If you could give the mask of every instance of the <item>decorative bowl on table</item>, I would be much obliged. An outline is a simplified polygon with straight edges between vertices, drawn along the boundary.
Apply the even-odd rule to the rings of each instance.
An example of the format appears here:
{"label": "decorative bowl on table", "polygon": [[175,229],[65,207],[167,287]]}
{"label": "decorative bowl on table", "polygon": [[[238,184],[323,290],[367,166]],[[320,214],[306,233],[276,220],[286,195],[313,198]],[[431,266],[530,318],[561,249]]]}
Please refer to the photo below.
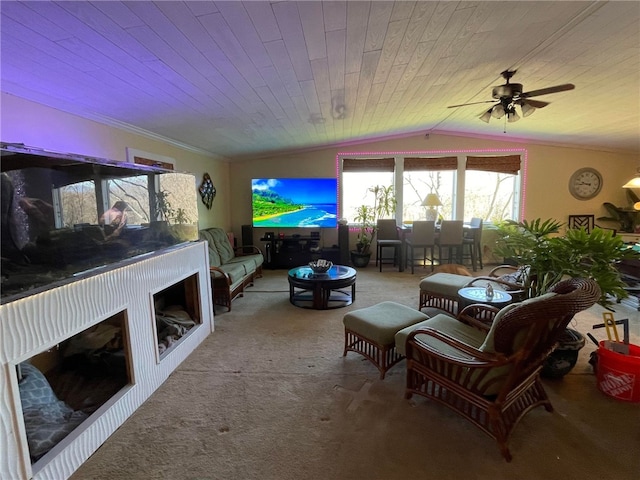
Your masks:
{"label": "decorative bowl on table", "polygon": [[313,261],[309,263],[309,266],[315,274],[321,274],[325,273],[333,266],[332,262],[327,260],[319,259],[320,260]]}

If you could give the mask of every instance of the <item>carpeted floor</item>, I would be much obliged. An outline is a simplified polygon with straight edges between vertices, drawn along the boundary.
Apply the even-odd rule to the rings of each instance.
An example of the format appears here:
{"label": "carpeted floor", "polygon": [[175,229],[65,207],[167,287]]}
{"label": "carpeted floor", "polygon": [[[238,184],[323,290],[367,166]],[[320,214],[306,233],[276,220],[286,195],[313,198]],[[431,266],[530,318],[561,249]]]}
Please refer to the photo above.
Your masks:
{"label": "carpeted floor", "polygon": [[[419,275],[389,270],[381,273],[371,266],[358,271],[356,303],[348,307],[329,311],[305,310],[289,304],[286,271],[269,271],[225,314],[220,307],[215,319],[216,330],[170,377],[161,388],[74,474],[73,479],[134,479],[319,480],[466,479],[483,480],[598,479],[635,480],[640,477],[640,404],[624,403],[599,393],[588,359],[595,346],[590,342],[582,349],[577,367],[561,380],[544,382],[556,411],[550,414],[540,407],[526,415],[509,440],[514,461],[505,463],[495,442],[465,420],[445,408],[423,398],[403,399],[404,361],[392,368],[382,381],[375,367],[355,353],[342,357],[344,337],[342,318],[347,311],[391,300],[417,308]],[[601,320],[600,306],[578,317],[572,327],[584,333]],[[621,311],[631,317],[634,339],[640,338],[640,324],[635,311]],[[593,332],[598,339],[606,337],[603,330]]]}

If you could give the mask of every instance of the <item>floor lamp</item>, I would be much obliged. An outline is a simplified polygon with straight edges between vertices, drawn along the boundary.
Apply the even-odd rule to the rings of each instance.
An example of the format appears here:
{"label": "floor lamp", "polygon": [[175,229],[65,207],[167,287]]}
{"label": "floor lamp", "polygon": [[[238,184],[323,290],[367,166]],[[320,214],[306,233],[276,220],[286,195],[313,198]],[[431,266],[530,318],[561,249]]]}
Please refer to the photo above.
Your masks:
{"label": "floor lamp", "polygon": [[424,200],[422,205],[429,208],[426,209],[426,221],[437,221],[437,207],[441,206],[442,204],[437,194],[433,193],[429,193]]}

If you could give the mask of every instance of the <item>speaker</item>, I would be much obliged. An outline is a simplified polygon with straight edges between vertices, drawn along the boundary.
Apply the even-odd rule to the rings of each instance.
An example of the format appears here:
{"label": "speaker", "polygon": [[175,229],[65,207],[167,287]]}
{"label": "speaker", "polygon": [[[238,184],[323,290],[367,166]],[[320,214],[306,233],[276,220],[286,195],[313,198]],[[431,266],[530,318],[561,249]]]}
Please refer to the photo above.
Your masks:
{"label": "speaker", "polygon": [[348,225],[343,225],[341,223],[338,227],[338,242],[340,253],[340,263],[343,265],[350,265],[349,240],[349,229]]}
{"label": "speaker", "polygon": [[242,237],[242,246],[247,246],[252,245],[254,244],[253,237],[253,229],[252,225],[242,225],[241,229]]}

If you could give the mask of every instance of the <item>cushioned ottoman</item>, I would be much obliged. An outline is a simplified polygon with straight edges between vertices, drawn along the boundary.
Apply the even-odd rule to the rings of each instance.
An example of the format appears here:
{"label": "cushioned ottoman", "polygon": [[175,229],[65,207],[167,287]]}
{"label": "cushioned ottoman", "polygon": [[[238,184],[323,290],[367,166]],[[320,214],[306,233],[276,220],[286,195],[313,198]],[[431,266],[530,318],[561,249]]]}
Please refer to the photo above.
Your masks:
{"label": "cushioned ottoman", "polygon": [[419,310],[421,311],[426,307],[439,308],[455,316],[458,309],[458,291],[472,281],[473,277],[463,275],[444,273],[436,273],[421,280],[420,285],[420,297]]}
{"label": "cushioned ottoman", "polygon": [[428,315],[407,306],[395,302],[387,301],[365,308],[351,311],[344,316],[343,321],[345,328],[345,344],[343,356],[349,351],[353,351],[362,355],[373,363],[380,370],[380,378],[383,379],[387,370],[405,357],[397,353],[395,345],[395,334],[402,329],[428,319]]}

